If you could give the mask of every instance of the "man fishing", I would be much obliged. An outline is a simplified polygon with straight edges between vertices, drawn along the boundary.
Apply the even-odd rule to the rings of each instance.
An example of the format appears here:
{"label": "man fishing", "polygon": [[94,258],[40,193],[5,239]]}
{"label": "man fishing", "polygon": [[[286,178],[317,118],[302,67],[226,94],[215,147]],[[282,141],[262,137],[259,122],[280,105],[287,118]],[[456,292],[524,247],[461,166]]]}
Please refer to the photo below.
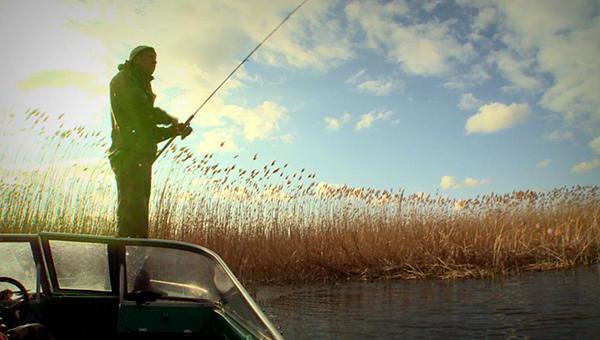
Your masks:
{"label": "man fishing", "polygon": [[118,67],[119,71],[110,82],[110,98],[112,113],[112,144],[109,150],[109,160],[116,178],[118,193],[118,204],[117,213],[119,237],[130,237],[147,238],[149,221],[149,201],[151,189],[151,181],[152,165],[156,158],[158,143],[177,136],[186,137],[193,131],[188,124],[182,123],[159,108],[154,106],[156,96],[151,87],[152,75],[156,69],[157,55],[151,46],[138,46],[131,51],[129,59]]}

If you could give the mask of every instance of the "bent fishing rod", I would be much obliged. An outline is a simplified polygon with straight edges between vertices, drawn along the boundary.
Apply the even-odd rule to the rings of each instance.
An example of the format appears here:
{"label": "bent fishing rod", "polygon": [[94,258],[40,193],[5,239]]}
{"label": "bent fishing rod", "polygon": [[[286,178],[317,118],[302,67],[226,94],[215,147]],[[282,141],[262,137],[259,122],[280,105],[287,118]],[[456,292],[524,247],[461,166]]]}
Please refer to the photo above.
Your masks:
{"label": "bent fishing rod", "polygon": [[[195,116],[202,108],[218,91],[235,73],[243,64],[247,62],[254,53],[276,32],[287,20],[305,4],[309,0],[303,0],[300,4],[285,17],[264,39],[249,53],[213,91],[185,122],[185,126],[189,126],[189,125]],[[168,142],[164,146],[156,155],[155,160],[167,149],[177,136],[175,136],[170,138]]]}

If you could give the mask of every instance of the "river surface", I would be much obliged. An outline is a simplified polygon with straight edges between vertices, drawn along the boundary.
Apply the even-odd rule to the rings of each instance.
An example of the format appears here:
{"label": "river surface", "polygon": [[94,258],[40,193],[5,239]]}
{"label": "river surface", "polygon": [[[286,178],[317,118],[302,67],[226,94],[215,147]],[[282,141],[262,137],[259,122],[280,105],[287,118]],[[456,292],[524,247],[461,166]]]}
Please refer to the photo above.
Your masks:
{"label": "river surface", "polygon": [[529,272],[501,279],[475,279],[451,281],[437,280],[374,282],[365,283],[357,282],[328,285],[261,287],[255,293],[256,300],[286,339],[441,338],[600,338],[600,264],[559,271]]}

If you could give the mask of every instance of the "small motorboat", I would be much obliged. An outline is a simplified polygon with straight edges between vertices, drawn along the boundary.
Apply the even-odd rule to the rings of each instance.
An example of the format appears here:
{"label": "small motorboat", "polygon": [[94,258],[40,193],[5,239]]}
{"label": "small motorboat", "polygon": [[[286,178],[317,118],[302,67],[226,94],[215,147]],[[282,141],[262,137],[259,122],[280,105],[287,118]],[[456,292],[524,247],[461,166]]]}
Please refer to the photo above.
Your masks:
{"label": "small motorboat", "polygon": [[198,339],[210,338],[233,339],[282,339],[281,335],[218,255],[207,249],[196,245],[175,241],[51,233],[34,234],[0,234],[0,316],[6,327],[0,330],[0,339],[8,334],[15,338],[28,332],[56,339]]}

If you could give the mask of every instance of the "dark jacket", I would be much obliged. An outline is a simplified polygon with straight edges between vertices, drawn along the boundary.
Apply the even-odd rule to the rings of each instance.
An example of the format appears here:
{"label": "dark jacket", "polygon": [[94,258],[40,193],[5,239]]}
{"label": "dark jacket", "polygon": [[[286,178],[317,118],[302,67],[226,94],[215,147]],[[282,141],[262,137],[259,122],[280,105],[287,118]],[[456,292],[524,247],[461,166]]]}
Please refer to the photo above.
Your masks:
{"label": "dark jacket", "polygon": [[110,98],[112,113],[111,121],[112,125],[112,144],[109,151],[109,157],[124,151],[130,156],[148,159],[154,158],[157,152],[157,143],[176,135],[175,126],[165,127],[156,126],[173,124],[176,120],[161,109],[153,106],[156,95],[152,92],[151,83],[153,77],[147,77],[136,71],[128,62],[119,66],[119,71],[110,82]]}

